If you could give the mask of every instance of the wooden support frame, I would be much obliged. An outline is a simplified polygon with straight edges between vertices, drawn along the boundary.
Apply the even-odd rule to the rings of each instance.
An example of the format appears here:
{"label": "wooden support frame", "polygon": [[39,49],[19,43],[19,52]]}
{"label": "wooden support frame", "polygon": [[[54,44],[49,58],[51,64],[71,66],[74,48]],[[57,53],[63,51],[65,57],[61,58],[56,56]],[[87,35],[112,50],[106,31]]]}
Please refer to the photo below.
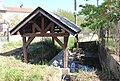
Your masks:
{"label": "wooden support frame", "polygon": [[[51,23],[51,33],[54,33],[54,29],[55,25],[54,23]],[[52,40],[53,46],[55,44],[54,39],[52,36]]]}
{"label": "wooden support frame", "polygon": [[23,48],[24,60],[25,63],[28,63],[28,59],[27,56],[28,58],[27,52],[26,39],[26,37],[23,37]]}
{"label": "wooden support frame", "polygon": [[[37,29],[39,31],[41,31],[40,27],[35,23],[33,23],[32,26],[33,27]],[[34,32],[34,29],[33,30]]]}
{"label": "wooden support frame", "polygon": [[65,45],[64,52],[64,68],[67,68],[68,66],[68,48],[67,47],[69,35],[68,37],[64,37],[64,47]]}
{"label": "wooden support frame", "polygon": [[42,14],[41,19],[41,33],[45,33],[44,30],[44,22],[45,24],[44,20],[44,16]]}
{"label": "wooden support frame", "polygon": [[51,28],[53,28],[52,25],[53,27],[52,23],[53,25],[52,21],[46,28],[44,31],[45,33]]}
{"label": "wooden support frame", "polygon": [[54,37],[54,38],[59,45],[64,49],[65,49],[65,45],[56,37]]}
{"label": "wooden support frame", "polygon": [[64,43],[63,43],[56,37],[54,37],[54,38],[59,45],[64,49],[64,68],[67,68],[68,66],[68,48],[67,47],[69,35],[66,37],[64,37]]}
{"label": "wooden support frame", "polygon": [[35,37],[34,35],[33,37],[29,37],[25,45],[26,45],[27,48],[29,44],[30,46],[30,44]]}
{"label": "wooden support frame", "polygon": [[[44,17],[42,14],[41,19],[41,29],[36,23],[32,22],[32,33],[24,33],[23,36],[23,46],[24,58],[24,62],[27,63],[28,63],[28,57],[27,59],[28,54],[27,56],[27,50],[28,46],[32,41],[35,37],[52,37],[53,45],[54,43],[54,39],[64,50],[64,68],[67,68],[68,66],[68,50],[67,46],[69,35],[69,33],[64,30],[61,31],[63,32],[58,33],[54,33],[55,29],[55,24],[52,22],[50,22],[48,26],[45,28],[44,25],[45,27],[44,23],[45,25]],[[59,37],[63,37],[64,39],[64,41],[62,42],[57,38]],[[50,30],[50,33],[47,33],[48,30]],[[28,40],[26,40],[26,37],[28,37]],[[37,29],[39,32],[36,32]]]}
{"label": "wooden support frame", "polygon": [[69,34],[67,33],[27,33],[22,36],[26,37],[30,37],[32,36],[41,37],[68,37]]}

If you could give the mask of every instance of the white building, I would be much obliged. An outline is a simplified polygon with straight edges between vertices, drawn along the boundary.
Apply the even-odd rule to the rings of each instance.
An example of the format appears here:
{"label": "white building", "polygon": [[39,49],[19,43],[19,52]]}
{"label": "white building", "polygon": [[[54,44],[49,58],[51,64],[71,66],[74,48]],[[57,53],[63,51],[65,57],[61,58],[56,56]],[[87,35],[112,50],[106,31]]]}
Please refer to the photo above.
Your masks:
{"label": "white building", "polygon": [[3,0],[0,0],[0,34],[1,32],[4,36],[4,32],[5,34],[7,32],[7,28],[10,27],[11,28],[15,26],[17,24],[29,14],[34,10],[30,8],[24,8],[22,4],[20,7],[7,7],[3,6],[2,1]]}

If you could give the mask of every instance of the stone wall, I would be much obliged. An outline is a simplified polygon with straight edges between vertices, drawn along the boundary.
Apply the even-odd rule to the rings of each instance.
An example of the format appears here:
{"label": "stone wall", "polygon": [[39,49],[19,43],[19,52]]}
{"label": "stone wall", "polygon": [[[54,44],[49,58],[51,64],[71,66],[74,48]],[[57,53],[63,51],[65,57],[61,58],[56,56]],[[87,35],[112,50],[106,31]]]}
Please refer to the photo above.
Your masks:
{"label": "stone wall", "polygon": [[[112,78],[116,79],[120,79],[120,62],[119,64],[117,60],[116,62],[116,58],[115,60],[112,55],[107,52],[107,49],[102,46],[102,45],[95,41],[91,41],[87,42],[79,42],[79,48],[81,48],[85,50],[86,51],[92,51],[90,52],[94,51],[97,55],[98,53],[98,55],[102,69],[102,72],[106,74],[104,75],[106,78],[107,79],[114,79]],[[75,46],[76,48],[76,44],[75,42]]]}
{"label": "stone wall", "polygon": [[100,61],[102,67],[102,71],[107,73],[106,74],[106,75],[110,75],[111,76],[105,78],[112,79],[110,78],[120,79],[120,64],[111,56],[112,55],[108,53],[106,48],[105,48],[101,45],[99,45],[100,50],[99,48],[99,55],[98,53]]}

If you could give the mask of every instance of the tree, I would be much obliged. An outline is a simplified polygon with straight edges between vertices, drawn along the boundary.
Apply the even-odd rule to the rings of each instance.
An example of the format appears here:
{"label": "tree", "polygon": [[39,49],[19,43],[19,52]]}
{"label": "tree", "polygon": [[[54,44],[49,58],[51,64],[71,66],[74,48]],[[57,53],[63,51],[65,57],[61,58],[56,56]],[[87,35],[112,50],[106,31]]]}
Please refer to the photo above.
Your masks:
{"label": "tree", "polygon": [[[72,22],[74,22],[74,15],[71,11],[61,10],[63,9],[59,9],[55,11],[53,11],[53,12],[64,17],[68,19]],[[77,21],[77,25],[80,26],[80,25],[84,20],[84,18],[79,15],[78,16]]]}
{"label": "tree", "polygon": [[87,16],[86,17],[85,20],[85,23],[81,24],[82,27],[89,27],[91,30],[99,32],[98,35],[99,33],[99,37],[103,36],[102,39],[105,35],[103,34],[106,34],[102,31],[105,30],[106,32],[106,30],[111,28],[116,26],[113,26],[115,23],[117,27],[117,23],[119,19],[120,13],[119,14],[120,4],[119,6],[120,2],[120,1],[116,0],[110,0],[112,1],[108,0],[105,0],[104,3],[98,6],[87,4],[85,6],[81,5],[79,6],[83,8],[82,9],[80,13],[78,14],[83,15]]}
{"label": "tree", "polygon": [[[105,37],[105,32],[104,31],[110,30],[110,29],[113,30],[113,29],[117,29],[116,33],[118,34],[117,34],[115,39],[118,39],[116,40],[116,46],[118,51],[117,53],[120,56],[120,48],[119,47],[120,47],[120,36],[119,35],[120,35],[120,31],[117,30],[120,30],[120,28],[117,29],[118,26],[117,26],[118,25],[118,22],[120,20],[120,1],[119,0],[104,0],[104,3],[102,3],[101,5],[98,6],[92,5],[91,4],[86,4],[86,5],[80,5],[81,8],[82,8],[81,12],[79,12],[79,15],[84,15],[85,16],[85,22],[81,24],[82,27],[87,27],[94,31],[100,32],[98,33],[99,37],[102,37],[101,39],[103,39],[101,41],[103,41],[101,43],[104,45],[105,40],[104,40],[104,37]],[[103,58],[99,54],[100,60],[102,65],[102,68],[103,70],[106,70],[104,66],[104,63],[103,64],[101,60]],[[115,33],[114,33],[115,34]],[[119,58],[120,58],[120,57]]]}

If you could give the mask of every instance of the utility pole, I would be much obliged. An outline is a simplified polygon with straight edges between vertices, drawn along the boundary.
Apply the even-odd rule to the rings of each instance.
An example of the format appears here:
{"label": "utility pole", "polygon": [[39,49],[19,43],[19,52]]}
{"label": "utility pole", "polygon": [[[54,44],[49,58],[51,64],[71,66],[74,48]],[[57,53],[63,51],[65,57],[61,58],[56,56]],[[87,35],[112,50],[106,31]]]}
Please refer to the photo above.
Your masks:
{"label": "utility pole", "polygon": [[99,0],[97,0],[97,8],[99,4]]}
{"label": "utility pole", "polygon": [[[74,0],[74,19],[76,26],[77,24],[77,2],[78,1]],[[76,52],[78,52],[79,45],[78,40],[78,35],[75,36],[76,40]]]}
{"label": "utility pole", "polygon": [[78,1],[74,0],[74,19],[76,26],[77,24],[77,2]]}

